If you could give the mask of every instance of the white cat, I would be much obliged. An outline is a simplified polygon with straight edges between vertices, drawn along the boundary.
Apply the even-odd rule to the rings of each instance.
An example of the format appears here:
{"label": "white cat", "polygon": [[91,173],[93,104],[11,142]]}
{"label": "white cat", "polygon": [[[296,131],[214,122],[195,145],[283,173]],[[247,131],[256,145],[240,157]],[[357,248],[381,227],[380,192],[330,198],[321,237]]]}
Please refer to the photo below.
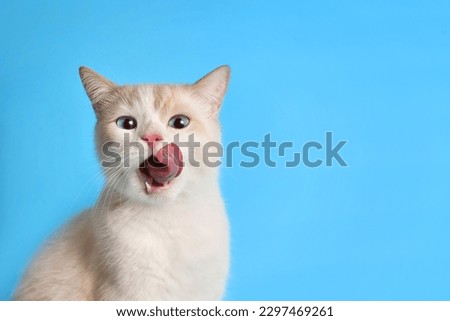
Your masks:
{"label": "white cat", "polygon": [[[229,80],[230,70],[227,65],[214,70],[192,85],[152,85],[118,86],[86,67],[80,67],[80,77],[97,115],[96,140],[98,153],[106,179],[106,184],[95,207],[84,212],[76,217],[46,244],[31,264],[14,296],[18,300],[217,300],[223,297],[229,266],[229,226],[218,184],[218,169],[204,165],[202,147],[209,141],[220,142],[220,128],[218,114]],[[201,144],[192,151],[173,143],[178,133],[180,141],[188,142],[189,135],[194,134],[195,140]],[[121,157],[116,165],[111,166],[111,150]],[[199,164],[191,163],[194,158]]]}

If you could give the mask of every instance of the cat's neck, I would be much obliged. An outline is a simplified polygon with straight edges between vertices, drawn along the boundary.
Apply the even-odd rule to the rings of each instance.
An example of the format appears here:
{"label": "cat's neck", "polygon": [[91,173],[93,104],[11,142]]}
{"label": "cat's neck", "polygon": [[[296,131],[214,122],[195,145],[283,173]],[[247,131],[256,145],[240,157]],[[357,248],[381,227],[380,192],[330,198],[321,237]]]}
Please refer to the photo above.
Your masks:
{"label": "cat's neck", "polygon": [[118,190],[108,188],[108,186],[102,191],[94,209],[94,212],[106,214],[112,211],[119,210],[122,208],[132,209],[134,211],[162,211],[180,206],[185,208],[190,205],[200,207],[204,204],[206,207],[211,202],[213,203],[222,198],[221,197],[219,186],[217,178],[210,177],[210,179],[201,183],[197,182],[197,184],[190,186],[182,191],[174,198],[154,197],[148,196],[148,198],[142,197],[130,197]]}

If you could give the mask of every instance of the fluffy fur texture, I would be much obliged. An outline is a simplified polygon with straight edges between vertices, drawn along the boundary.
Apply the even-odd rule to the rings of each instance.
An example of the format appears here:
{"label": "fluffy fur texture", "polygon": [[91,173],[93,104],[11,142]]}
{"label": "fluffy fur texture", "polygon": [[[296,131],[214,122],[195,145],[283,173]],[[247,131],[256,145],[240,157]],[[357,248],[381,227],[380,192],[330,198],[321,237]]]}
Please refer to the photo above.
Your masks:
{"label": "fluffy fur texture", "polygon": [[[218,168],[208,167],[202,161],[202,146],[209,141],[220,142],[220,128],[218,114],[228,83],[230,71],[226,65],[216,69],[192,85],[151,85],[119,86],[85,67],[80,67],[80,77],[97,115],[96,140],[100,161],[109,160],[102,152],[102,146],[108,142],[120,142],[121,165],[103,169],[107,183],[95,206],[77,216],[48,242],[35,258],[26,273],[14,296],[18,300],[218,300],[223,296],[229,267],[229,227],[218,184]],[[178,133],[181,141],[187,141],[191,133],[200,144],[192,155],[188,155],[188,149],[181,147],[185,162],[181,174],[172,180],[168,186],[152,191],[147,190],[138,166],[165,144],[172,142]],[[168,125],[169,118],[178,114],[186,115],[190,120],[189,126],[181,129],[173,128]],[[137,120],[137,127],[130,130],[119,128],[116,122],[120,116],[131,116]],[[129,133],[130,141],[139,143],[146,148],[143,154],[133,146],[127,155],[123,147],[125,133]],[[144,135],[157,135],[163,139],[150,144],[143,139]],[[192,166],[187,157],[200,161],[200,166]]]}

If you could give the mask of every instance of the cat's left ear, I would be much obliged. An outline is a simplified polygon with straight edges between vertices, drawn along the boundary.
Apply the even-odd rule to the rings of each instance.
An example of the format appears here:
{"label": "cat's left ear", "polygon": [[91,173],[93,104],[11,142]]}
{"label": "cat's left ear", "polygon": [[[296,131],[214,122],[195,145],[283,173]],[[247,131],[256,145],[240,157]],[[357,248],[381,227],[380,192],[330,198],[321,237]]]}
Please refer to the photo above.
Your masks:
{"label": "cat's left ear", "polygon": [[96,112],[101,108],[102,104],[112,92],[116,86],[114,83],[92,70],[83,66],[79,68],[79,74],[84,87],[87,94]]}
{"label": "cat's left ear", "polygon": [[196,82],[194,83],[193,87],[199,94],[205,98],[212,109],[213,113],[217,113],[220,108],[225,94],[227,89],[231,71],[229,66],[224,65],[215,69]]}

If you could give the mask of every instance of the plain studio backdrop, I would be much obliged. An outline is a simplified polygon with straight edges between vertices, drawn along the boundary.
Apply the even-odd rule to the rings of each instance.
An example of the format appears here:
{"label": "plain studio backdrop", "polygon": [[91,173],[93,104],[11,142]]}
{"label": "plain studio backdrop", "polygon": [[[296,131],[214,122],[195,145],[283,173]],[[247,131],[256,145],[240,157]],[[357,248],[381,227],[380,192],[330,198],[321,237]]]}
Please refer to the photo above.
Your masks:
{"label": "plain studio backdrop", "polygon": [[[221,183],[232,226],[232,265],[226,300],[450,300],[450,169],[450,5],[444,1],[70,1],[10,1],[2,4],[0,19],[1,170],[0,191],[0,299],[7,300],[31,257],[47,237],[77,212],[94,204],[103,182],[94,152],[93,129],[95,117],[78,77],[78,67],[85,64],[118,83],[167,82],[191,82],[223,63],[232,67],[232,78],[221,114],[224,142],[261,141],[268,132],[276,142],[292,141],[296,152],[308,141],[325,142],[325,132],[332,131],[334,140],[349,140],[340,153],[349,166],[341,168],[336,162],[331,166],[285,168],[283,157],[273,155],[278,164],[275,168],[261,164],[254,168],[241,168],[238,161],[244,157],[235,150],[232,168],[221,168]],[[323,151],[315,151],[310,157],[323,157]]]}

